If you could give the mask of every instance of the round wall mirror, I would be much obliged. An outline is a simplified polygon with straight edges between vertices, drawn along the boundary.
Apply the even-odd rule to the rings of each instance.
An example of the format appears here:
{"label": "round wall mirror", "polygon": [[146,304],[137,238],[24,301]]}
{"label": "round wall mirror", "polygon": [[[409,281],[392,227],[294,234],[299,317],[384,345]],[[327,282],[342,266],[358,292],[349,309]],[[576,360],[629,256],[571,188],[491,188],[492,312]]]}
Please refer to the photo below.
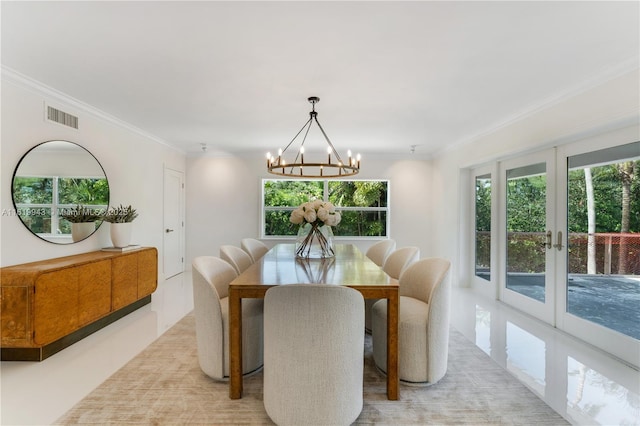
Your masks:
{"label": "round wall mirror", "polygon": [[12,181],[12,197],[16,212],[23,224],[36,236],[49,242],[60,244],[70,244],[87,238],[98,229],[102,222],[99,217],[109,206],[109,187],[105,172],[99,162],[88,150],[73,142],[55,140],[42,143],[29,150],[21,159],[16,167]]}

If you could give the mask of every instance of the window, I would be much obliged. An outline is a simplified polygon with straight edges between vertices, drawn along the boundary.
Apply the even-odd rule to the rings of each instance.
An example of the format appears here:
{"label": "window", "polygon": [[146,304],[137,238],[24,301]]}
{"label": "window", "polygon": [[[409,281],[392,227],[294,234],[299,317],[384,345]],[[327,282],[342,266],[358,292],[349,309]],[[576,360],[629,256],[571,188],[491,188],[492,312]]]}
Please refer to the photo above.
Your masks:
{"label": "window", "polygon": [[491,178],[490,173],[475,177],[475,275],[488,281],[491,277]]}
{"label": "window", "polygon": [[364,180],[263,180],[263,236],[296,236],[298,228],[289,222],[290,213],[301,204],[311,200],[320,199],[333,203],[341,214],[342,219],[339,225],[333,229],[334,235],[338,237],[388,237],[389,220],[388,199],[388,181]]}
{"label": "window", "polygon": [[58,235],[71,234],[71,224],[66,220],[60,219],[59,214],[63,209],[67,209],[79,204],[89,207],[97,211],[101,211],[107,208],[109,196],[109,188],[105,178],[64,177],[52,176],[36,177],[24,176],[15,176],[13,182],[13,194],[18,214],[25,225],[34,233],[48,235]]}

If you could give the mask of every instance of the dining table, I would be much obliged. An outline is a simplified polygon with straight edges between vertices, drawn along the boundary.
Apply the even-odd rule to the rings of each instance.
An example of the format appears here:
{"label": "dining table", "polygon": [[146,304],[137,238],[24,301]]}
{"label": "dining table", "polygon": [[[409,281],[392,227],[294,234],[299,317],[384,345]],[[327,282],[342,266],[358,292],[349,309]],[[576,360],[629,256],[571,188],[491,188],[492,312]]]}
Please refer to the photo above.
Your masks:
{"label": "dining table", "polygon": [[399,400],[398,355],[398,332],[399,286],[398,281],[386,274],[381,268],[368,258],[354,244],[334,244],[335,255],[327,258],[315,259],[300,258],[295,256],[295,244],[276,244],[267,253],[234,279],[229,285],[229,365],[230,369],[229,388],[231,399],[241,399],[243,389],[242,352],[242,298],[264,298],[268,289],[275,286],[291,284],[318,283],[346,286],[359,291],[365,299],[386,299],[388,304],[387,327],[387,400]]}

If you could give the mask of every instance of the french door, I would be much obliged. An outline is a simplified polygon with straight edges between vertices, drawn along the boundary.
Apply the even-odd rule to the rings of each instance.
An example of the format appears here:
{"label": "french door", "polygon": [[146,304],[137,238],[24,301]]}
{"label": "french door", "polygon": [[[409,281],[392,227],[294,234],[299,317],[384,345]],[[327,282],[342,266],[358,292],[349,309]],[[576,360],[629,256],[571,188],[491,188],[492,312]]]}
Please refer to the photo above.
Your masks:
{"label": "french door", "polygon": [[[492,216],[498,215],[496,229],[490,233],[497,246],[492,251],[498,259],[495,274],[492,267],[491,282],[498,287],[498,299],[549,324],[590,343],[636,366],[640,363],[640,234],[633,218],[639,216],[640,206],[633,198],[639,180],[629,183],[634,172],[640,174],[640,142],[619,144],[621,140],[629,140],[637,135],[621,130],[611,134],[501,162],[492,180],[497,208],[492,208]],[[476,192],[488,175],[475,175]],[[480,276],[476,252],[476,277]],[[627,193],[623,191],[626,178],[628,182]],[[476,248],[479,233],[476,229]]]}
{"label": "french door", "polygon": [[[640,175],[640,145],[637,132],[625,137],[636,141],[619,145],[612,144],[619,138],[615,134],[561,147],[557,154],[558,162],[556,223],[566,236],[566,253],[556,258],[557,308],[556,327],[599,347],[636,366],[640,366],[640,237],[638,221],[640,214],[637,192]],[[581,202],[587,208],[577,210],[576,203]],[[621,140],[625,132],[618,131]]]}
{"label": "french door", "polygon": [[556,229],[554,209],[555,177],[555,150],[550,150],[503,162],[500,166],[501,191],[500,193],[501,219],[499,227],[501,233],[499,245],[502,249],[500,260],[501,281],[500,296],[502,300],[540,319],[553,325],[555,321],[555,296],[553,282],[555,271],[555,248],[562,250],[562,232]]}

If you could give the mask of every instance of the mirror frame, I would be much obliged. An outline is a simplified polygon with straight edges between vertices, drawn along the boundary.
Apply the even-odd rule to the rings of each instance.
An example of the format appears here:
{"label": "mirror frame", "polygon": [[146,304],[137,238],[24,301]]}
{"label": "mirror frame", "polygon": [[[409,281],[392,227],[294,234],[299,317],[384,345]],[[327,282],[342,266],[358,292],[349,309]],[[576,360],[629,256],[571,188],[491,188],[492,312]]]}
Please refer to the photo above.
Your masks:
{"label": "mirror frame", "polygon": [[20,210],[16,202],[14,187],[15,180],[20,167],[20,166],[28,155],[38,148],[48,143],[55,142],[61,142],[71,144],[78,148],[82,149],[86,153],[94,160],[100,169],[106,181],[109,193],[107,197],[107,201],[106,208],[108,208],[111,195],[111,191],[107,175],[98,159],[86,148],[78,143],[66,140],[54,139],[39,143],[28,150],[20,159],[15,167],[11,182],[11,195],[15,213],[28,231],[40,239],[49,243],[64,245],[73,244],[87,239],[99,229],[103,222],[104,221],[99,221],[96,225],[95,229],[87,236],[77,241],[70,240],[68,241],[49,239],[46,236],[40,235],[35,232],[24,222],[22,217],[18,213]]}

